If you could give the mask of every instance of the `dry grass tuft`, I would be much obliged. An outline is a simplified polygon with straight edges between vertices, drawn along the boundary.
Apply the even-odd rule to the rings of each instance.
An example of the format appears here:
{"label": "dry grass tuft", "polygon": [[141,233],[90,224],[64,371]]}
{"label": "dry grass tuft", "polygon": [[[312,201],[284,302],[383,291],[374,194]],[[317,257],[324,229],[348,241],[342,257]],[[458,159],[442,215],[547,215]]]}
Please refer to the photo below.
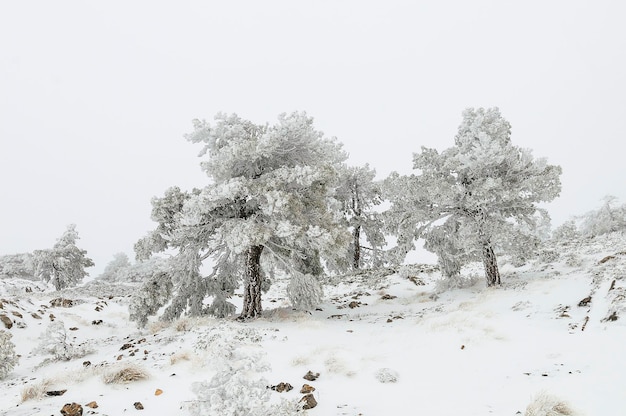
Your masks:
{"label": "dry grass tuft", "polygon": [[541,392],[534,397],[532,401],[528,406],[523,416],[576,416],[577,414],[566,402],[556,397],[545,392]]}
{"label": "dry grass tuft", "polygon": [[142,368],[138,366],[134,365],[125,365],[123,366],[118,366],[109,370],[103,375],[103,379],[104,383],[109,384],[123,384],[135,381],[147,379],[149,376],[147,372]]}
{"label": "dry grass tuft", "polygon": [[53,383],[53,381],[49,379],[44,379],[38,383],[24,387],[21,392],[21,401],[25,402],[29,400],[39,400],[45,397],[45,393],[50,390],[50,387]]}
{"label": "dry grass tuft", "polygon": [[179,362],[184,361],[191,361],[192,359],[191,353],[188,351],[182,351],[176,353],[171,356],[170,357],[170,364],[173,365]]}

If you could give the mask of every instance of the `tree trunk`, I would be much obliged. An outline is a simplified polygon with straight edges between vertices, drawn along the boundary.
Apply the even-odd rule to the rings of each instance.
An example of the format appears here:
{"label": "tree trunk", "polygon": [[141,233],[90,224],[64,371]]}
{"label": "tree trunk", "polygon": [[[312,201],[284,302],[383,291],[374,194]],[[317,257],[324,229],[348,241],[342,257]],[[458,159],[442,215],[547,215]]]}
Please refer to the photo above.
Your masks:
{"label": "tree trunk", "polygon": [[355,226],[353,233],[354,254],[353,259],[353,267],[355,270],[360,268],[360,253],[361,249],[360,244],[360,226]]}
{"label": "tree trunk", "polygon": [[261,286],[262,282],[260,264],[260,259],[262,251],[264,247],[260,245],[248,247],[246,255],[243,308],[242,312],[239,318],[243,320],[248,319],[255,318],[261,315],[262,311],[261,298]]}
{"label": "tree trunk", "polygon": [[487,282],[487,286],[493,286],[501,284],[500,276],[496,257],[491,243],[487,240],[482,243],[483,260]]}

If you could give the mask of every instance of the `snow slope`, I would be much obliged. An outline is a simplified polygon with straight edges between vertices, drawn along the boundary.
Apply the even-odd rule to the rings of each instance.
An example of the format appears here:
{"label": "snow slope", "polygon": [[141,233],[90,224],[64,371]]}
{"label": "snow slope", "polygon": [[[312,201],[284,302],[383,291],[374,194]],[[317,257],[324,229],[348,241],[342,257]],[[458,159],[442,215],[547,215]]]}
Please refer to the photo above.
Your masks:
{"label": "snow slope", "polygon": [[[306,412],[310,415],[478,415],[522,415],[535,395],[545,391],[565,401],[580,415],[626,415],[626,362],[622,356],[626,338],[624,307],[626,280],[626,237],[622,234],[613,234],[582,242],[549,247],[541,260],[516,269],[502,260],[503,286],[488,289],[481,278],[469,287],[437,293],[438,274],[428,267],[406,267],[399,273],[378,273],[346,276],[339,284],[325,286],[326,300],[317,311],[305,312],[291,310],[285,296],[285,281],[278,281],[264,297],[265,317],[249,323],[211,319],[182,319],[169,325],[154,322],[141,331],[128,321],[127,307],[132,286],[86,287],[60,293],[46,292],[29,281],[2,281],[0,291],[3,307],[0,311],[15,321],[10,330],[21,362],[6,379],[0,381],[0,415],[59,415],[64,403],[77,402],[94,415],[148,414],[163,415],[189,414],[199,396],[194,393],[194,383],[216,381],[199,388],[213,393],[213,406],[220,396],[232,406],[238,401],[256,403],[252,415],[263,414],[265,397],[273,404],[285,399],[296,402],[304,395],[298,392],[305,382],[313,386],[318,406]],[[45,361],[48,356],[33,352],[51,322],[50,314],[65,324],[69,344],[92,353],[66,361]],[[118,370],[134,366],[147,378],[126,383],[106,383]],[[61,296],[74,301],[71,307],[50,307],[50,300]],[[288,382],[295,388],[282,394],[264,387]],[[482,274],[478,264],[463,271],[468,276]],[[321,374],[315,382],[302,379],[308,371]],[[45,391],[68,390],[61,396],[46,396]],[[98,408],[85,408],[85,404],[96,400]],[[247,386],[242,392],[236,388],[238,381]],[[136,410],[134,402],[141,402],[145,410]]]}

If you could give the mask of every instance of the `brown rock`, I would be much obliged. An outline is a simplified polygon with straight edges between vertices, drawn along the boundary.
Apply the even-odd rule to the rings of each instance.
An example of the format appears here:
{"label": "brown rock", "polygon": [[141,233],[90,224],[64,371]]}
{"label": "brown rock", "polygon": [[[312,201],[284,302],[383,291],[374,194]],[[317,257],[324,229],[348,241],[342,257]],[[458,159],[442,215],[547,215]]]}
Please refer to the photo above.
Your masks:
{"label": "brown rock", "polygon": [[280,393],[285,392],[287,392],[293,389],[293,387],[291,384],[283,382],[282,382],[277,385],[273,386],[272,386],[269,388]]}
{"label": "brown rock", "polygon": [[578,304],[579,307],[583,307],[588,305],[591,302],[592,298],[591,296],[587,296],[587,297],[581,300]]}
{"label": "brown rock", "polygon": [[52,307],[61,307],[68,308],[74,306],[74,301],[70,299],[60,298],[56,298],[51,300],[49,302]]}
{"label": "brown rock", "polygon": [[381,297],[382,300],[391,300],[397,298],[397,296],[386,294]]}
{"label": "brown rock", "polygon": [[134,405],[135,409],[139,410],[143,410],[144,408],[143,404],[140,402],[135,402]]}
{"label": "brown rock", "polygon": [[90,408],[94,409],[99,407],[96,401],[92,401],[88,403],[84,406],[86,406]]}
{"label": "brown rock", "polygon": [[318,373],[314,373],[310,371],[308,371],[303,378],[309,381],[314,381],[318,378],[320,374]]}
{"label": "brown rock", "polygon": [[65,404],[61,410],[61,414],[64,416],[82,416],[83,414],[83,409],[81,405],[76,403],[67,403],[69,404]]}
{"label": "brown rock", "polygon": [[79,329],[78,327],[70,327],[69,330],[71,331],[75,331]]}
{"label": "brown rock", "polygon": [[154,392],[155,396],[158,396],[162,394],[163,392],[164,391],[160,389],[156,389],[155,394]]}
{"label": "brown rock", "polygon": [[42,319],[41,316],[36,313],[31,313],[31,316],[35,319]]}
{"label": "brown rock", "polygon": [[300,393],[304,394],[308,394],[313,392],[316,389],[312,386],[307,384],[303,384],[302,389],[301,387]]}
{"label": "brown rock", "polygon": [[125,350],[133,347],[133,344],[127,343],[123,345],[120,349],[121,350]]}
{"label": "brown rock", "polygon": [[356,301],[352,301],[348,304],[349,308],[353,309],[359,307],[361,303]]}
{"label": "brown rock", "polygon": [[13,321],[7,316],[3,314],[1,315],[0,316],[0,321],[2,321],[2,322],[7,329],[11,329],[13,325]]}
{"label": "brown rock", "polygon": [[54,314],[50,313],[52,314],[49,314],[49,317],[50,321],[54,321],[55,319],[55,318]]}
{"label": "brown rock", "polygon": [[23,316],[20,312],[14,311],[12,311],[12,314],[15,316],[19,318],[23,318]]}
{"label": "brown rock", "polygon": [[45,394],[48,396],[61,396],[68,391],[65,388],[64,390],[60,390],[48,391],[47,390]]}
{"label": "brown rock", "polygon": [[304,402],[303,409],[311,409],[317,406],[317,402],[314,397],[313,394],[308,394],[304,396],[303,396],[300,402]]}

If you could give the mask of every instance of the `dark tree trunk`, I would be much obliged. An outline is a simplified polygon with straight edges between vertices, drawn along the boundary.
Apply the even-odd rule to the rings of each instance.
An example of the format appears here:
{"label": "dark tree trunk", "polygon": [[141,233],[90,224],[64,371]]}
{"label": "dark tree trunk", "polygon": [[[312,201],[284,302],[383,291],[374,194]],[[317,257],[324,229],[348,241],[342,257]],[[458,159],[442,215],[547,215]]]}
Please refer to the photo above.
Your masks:
{"label": "dark tree trunk", "polygon": [[487,240],[482,243],[482,248],[483,260],[487,282],[487,286],[493,286],[501,284],[500,276],[496,257],[491,243]]}
{"label": "dark tree trunk", "polygon": [[249,247],[246,254],[245,275],[244,290],[243,309],[239,318],[244,320],[258,317],[262,314],[261,297],[261,287],[262,281],[260,265],[260,258],[264,247],[260,245]]}
{"label": "dark tree trunk", "polygon": [[360,226],[355,226],[353,233],[354,254],[353,259],[353,268],[355,269],[359,269],[360,267],[360,256],[361,252],[360,241]]}

